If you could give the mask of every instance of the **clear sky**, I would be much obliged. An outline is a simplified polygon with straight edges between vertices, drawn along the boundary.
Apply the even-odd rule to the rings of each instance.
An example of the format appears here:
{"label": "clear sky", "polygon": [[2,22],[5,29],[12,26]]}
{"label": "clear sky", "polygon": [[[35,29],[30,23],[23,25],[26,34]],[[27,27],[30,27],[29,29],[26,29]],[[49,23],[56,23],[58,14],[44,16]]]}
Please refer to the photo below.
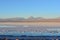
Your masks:
{"label": "clear sky", "polygon": [[51,18],[60,17],[60,0],[0,0],[0,18],[5,18],[18,17],[30,17],[28,16],[40,17]]}

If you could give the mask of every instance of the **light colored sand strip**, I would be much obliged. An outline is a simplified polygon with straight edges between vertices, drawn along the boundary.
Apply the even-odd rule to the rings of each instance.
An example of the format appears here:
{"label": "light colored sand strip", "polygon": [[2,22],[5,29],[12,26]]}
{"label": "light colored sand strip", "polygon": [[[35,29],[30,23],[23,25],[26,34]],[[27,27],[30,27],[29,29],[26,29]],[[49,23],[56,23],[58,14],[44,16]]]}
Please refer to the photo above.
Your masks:
{"label": "light colored sand strip", "polygon": [[60,22],[0,22],[0,25],[42,25],[46,26],[44,25],[48,26],[47,25],[51,26],[55,25],[53,26],[58,25],[60,25]]}

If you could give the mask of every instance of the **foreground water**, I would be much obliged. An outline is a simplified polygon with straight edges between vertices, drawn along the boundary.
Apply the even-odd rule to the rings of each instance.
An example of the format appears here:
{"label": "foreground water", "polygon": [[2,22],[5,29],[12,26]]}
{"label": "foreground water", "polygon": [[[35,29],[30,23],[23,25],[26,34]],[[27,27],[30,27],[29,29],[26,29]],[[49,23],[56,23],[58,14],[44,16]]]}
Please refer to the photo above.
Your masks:
{"label": "foreground water", "polygon": [[27,26],[22,25],[18,26],[7,26],[3,25],[5,26],[0,26],[0,35],[13,35],[18,36],[23,35],[36,36],[60,36],[60,26],[51,26],[53,27],[47,26],[35,26],[31,25]]}
{"label": "foreground water", "polygon": [[3,25],[5,26],[0,26],[0,40],[60,40],[60,26],[50,26],[52,27],[48,26],[40,26],[34,25],[36,26],[32,25],[26,26],[22,25],[18,26],[9,26]]}

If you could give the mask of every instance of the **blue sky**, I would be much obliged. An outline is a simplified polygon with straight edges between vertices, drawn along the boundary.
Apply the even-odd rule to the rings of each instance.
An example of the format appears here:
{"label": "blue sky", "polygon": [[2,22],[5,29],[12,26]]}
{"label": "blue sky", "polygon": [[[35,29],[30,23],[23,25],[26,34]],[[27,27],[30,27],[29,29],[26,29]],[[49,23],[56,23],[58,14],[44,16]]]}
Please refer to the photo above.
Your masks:
{"label": "blue sky", "polygon": [[51,18],[60,17],[60,0],[0,0],[0,18],[6,18],[19,17],[27,17],[31,16],[38,17]]}

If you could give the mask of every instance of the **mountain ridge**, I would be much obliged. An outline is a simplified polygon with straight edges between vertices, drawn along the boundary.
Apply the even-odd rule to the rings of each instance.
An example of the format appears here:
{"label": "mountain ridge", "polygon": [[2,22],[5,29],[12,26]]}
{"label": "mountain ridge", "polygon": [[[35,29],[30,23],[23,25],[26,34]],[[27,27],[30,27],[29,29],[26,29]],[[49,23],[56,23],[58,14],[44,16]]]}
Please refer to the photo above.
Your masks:
{"label": "mountain ridge", "polygon": [[36,22],[41,21],[42,22],[47,21],[51,21],[49,22],[54,21],[60,22],[60,18],[50,18],[48,19],[40,17],[32,17],[32,16],[28,18],[16,17],[17,18],[12,18],[0,19],[0,22],[17,22],[21,21],[19,22],[30,21],[34,21],[32,22],[38,21]]}

